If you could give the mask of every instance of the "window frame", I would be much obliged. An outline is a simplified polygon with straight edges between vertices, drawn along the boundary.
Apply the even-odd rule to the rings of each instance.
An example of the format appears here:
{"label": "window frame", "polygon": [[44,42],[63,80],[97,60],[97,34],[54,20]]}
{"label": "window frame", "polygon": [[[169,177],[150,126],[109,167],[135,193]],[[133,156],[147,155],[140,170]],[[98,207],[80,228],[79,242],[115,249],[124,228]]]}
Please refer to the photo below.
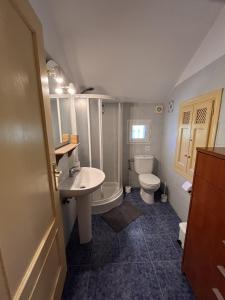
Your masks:
{"label": "window frame", "polygon": [[[151,134],[151,120],[145,119],[131,119],[127,121],[127,140],[128,144],[150,144]],[[132,126],[136,126],[134,125],[142,125],[146,126],[146,137],[142,139],[136,138],[138,139],[132,139]]]}

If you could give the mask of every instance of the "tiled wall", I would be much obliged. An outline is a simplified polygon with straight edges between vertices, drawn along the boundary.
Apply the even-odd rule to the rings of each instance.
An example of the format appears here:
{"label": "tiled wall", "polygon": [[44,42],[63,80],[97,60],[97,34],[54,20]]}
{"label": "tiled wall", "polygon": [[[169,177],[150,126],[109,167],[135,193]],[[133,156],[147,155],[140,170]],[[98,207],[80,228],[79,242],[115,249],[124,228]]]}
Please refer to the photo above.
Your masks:
{"label": "tiled wall", "polygon": [[[159,174],[161,155],[160,153],[161,151],[162,129],[163,125],[163,114],[156,114],[154,110],[156,104],[144,103],[125,103],[123,106],[123,185],[139,186],[138,179],[137,175],[134,170],[128,170],[128,160],[133,159],[135,154],[151,154],[155,157],[154,168],[154,173]],[[131,119],[144,120],[150,120],[150,124],[151,136],[149,145],[143,144],[128,144],[128,130],[127,121]]]}
{"label": "tiled wall", "polygon": [[[187,193],[182,190],[181,186],[185,180],[185,179],[174,170],[174,160],[176,145],[178,119],[179,107],[180,103],[191,98],[208,92],[217,89],[225,87],[225,56],[223,56],[194,75],[177,86],[173,92],[169,100],[173,99],[175,102],[174,112],[169,113],[165,109],[162,147],[161,156],[162,161],[160,177],[168,182],[169,199],[174,208],[182,220],[186,220],[188,213],[190,197]],[[225,146],[225,95],[224,93],[221,109],[216,141],[216,146]]]}

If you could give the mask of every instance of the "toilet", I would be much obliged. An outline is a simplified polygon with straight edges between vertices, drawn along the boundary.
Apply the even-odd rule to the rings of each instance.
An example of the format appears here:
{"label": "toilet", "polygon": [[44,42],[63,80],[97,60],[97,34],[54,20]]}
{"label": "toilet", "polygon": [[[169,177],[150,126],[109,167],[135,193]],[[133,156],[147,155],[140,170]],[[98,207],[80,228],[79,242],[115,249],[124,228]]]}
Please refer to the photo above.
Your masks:
{"label": "toilet", "polygon": [[160,185],[160,179],[152,173],[153,169],[154,157],[151,155],[138,155],[134,156],[134,168],[136,172],[139,176],[138,177],[141,188],[140,193],[141,197],[145,203],[149,204],[153,204],[154,202],[154,192],[155,192],[159,189]]}

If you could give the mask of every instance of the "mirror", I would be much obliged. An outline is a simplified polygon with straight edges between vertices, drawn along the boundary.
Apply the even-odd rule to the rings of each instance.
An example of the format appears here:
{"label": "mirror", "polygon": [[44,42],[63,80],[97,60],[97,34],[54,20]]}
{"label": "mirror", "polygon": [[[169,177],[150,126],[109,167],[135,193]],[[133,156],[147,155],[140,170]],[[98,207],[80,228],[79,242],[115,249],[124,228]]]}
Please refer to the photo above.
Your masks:
{"label": "mirror", "polygon": [[68,98],[63,98],[57,97],[59,98],[50,98],[51,107],[52,121],[54,144],[55,148],[58,148],[70,142],[70,136],[72,133],[71,119],[70,108],[71,104],[71,100],[68,96]]}

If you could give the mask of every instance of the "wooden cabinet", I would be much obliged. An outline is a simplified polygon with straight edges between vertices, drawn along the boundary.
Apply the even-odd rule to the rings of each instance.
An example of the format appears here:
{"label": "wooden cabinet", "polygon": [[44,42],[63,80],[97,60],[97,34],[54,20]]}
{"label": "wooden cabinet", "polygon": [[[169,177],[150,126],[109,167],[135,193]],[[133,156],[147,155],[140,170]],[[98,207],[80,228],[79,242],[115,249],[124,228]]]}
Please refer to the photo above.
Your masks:
{"label": "wooden cabinet", "polygon": [[197,298],[201,300],[216,299],[220,300],[225,299],[225,148],[200,148],[197,152],[197,160],[193,184],[193,189],[189,213],[187,231],[185,245],[182,268],[191,284]]}
{"label": "wooden cabinet", "polygon": [[185,102],[181,105],[179,119],[177,142],[175,165],[176,170],[189,180],[192,180],[195,165],[196,157],[196,148],[199,147],[214,146],[215,137],[217,126],[219,114],[220,105],[221,101],[222,90],[218,90],[189,100]]}

